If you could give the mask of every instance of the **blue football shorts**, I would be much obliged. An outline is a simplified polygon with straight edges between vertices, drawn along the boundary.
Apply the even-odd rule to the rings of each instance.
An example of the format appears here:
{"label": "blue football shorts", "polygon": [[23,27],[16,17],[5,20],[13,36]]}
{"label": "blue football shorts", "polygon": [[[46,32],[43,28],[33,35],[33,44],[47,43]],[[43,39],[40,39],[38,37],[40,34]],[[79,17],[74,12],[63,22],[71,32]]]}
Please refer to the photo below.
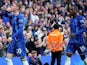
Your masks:
{"label": "blue football shorts", "polygon": [[25,55],[26,57],[26,42],[24,41],[12,41],[9,45],[7,51],[7,53],[15,54],[15,55],[24,57]]}
{"label": "blue football shorts", "polygon": [[87,49],[85,44],[81,44],[75,43],[77,44],[73,43],[68,43],[67,50],[66,48],[66,53],[74,54],[76,51],[77,50],[79,54],[83,55],[81,54],[87,54]]}

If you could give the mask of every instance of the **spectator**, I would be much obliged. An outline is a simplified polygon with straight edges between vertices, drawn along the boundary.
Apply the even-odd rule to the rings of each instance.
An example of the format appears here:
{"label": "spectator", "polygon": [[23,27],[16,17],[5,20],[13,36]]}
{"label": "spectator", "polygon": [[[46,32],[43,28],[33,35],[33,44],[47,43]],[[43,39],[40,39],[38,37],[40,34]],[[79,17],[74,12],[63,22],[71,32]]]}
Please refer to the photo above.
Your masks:
{"label": "spectator", "polygon": [[48,33],[47,30],[44,26],[43,28],[43,32],[44,36],[42,38],[42,43],[41,44],[44,51],[44,55],[50,55],[51,54],[49,49],[47,47],[47,41],[48,35],[47,37]]}
{"label": "spectator", "polygon": [[32,37],[30,38],[29,38],[26,44],[27,52],[28,55],[31,55],[31,52],[34,50],[36,50],[36,47],[34,43],[34,38]]}
{"label": "spectator", "polygon": [[0,57],[6,56],[6,52],[7,44],[6,36],[4,32],[4,27],[0,25]]}
{"label": "spectator", "polygon": [[41,61],[40,60],[37,55],[37,51],[33,50],[31,53],[30,60],[30,65],[42,65]]}
{"label": "spectator", "polygon": [[39,39],[37,35],[35,35],[34,40],[35,47],[37,52],[38,56],[44,55],[44,53],[43,49],[41,45],[41,39]]}

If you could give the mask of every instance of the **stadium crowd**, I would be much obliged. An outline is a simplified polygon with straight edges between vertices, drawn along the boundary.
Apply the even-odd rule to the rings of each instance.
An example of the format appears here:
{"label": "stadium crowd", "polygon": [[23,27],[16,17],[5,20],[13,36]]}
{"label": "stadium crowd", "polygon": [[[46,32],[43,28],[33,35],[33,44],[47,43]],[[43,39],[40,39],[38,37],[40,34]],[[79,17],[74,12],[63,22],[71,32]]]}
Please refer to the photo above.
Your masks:
{"label": "stadium crowd", "polygon": [[[65,0],[61,2],[61,0],[57,1],[58,0],[0,0],[1,1],[3,2],[0,2],[3,5],[0,5],[0,57],[6,56],[6,51],[9,44],[10,43],[8,39],[11,35],[12,33],[11,20],[12,16],[11,18],[12,13],[11,6],[15,4],[16,3],[18,3],[20,6],[20,11],[23,15],[25,18],[25,28],[24,33],[26,40],[26,48],[27,54],[31,56],[31,52],[34,50],[36,50],[38,55],[40,56],[43,55],[50,55],[50,52],[48,48],[47,47],[47,36],[52,30],[53,25],[57,23],[60,25],[60,30],[64,36],[64,51],[65,51],[69,38],[69,24],[70,16],[69,7],[74,6],[77,8],[75,9],[79,9],[78,12],[78,14],[80,14],[84,17],[86,25],[87,27],[87,1],[85,0]],[[84,35],[85,38],[87,43],[87,36],[85,32]]]}

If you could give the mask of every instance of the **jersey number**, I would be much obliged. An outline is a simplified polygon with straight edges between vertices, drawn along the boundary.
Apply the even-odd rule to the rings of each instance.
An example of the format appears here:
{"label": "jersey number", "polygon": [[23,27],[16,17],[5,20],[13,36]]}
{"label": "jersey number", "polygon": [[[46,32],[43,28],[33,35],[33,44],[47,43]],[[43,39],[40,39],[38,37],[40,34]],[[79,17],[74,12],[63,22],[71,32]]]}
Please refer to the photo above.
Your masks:
{"label": "jersey number", "polygon": [[80,49],[83,53],[84,52],[86,48],[84,47],[86,46],[81,46]]}
{"label": "jersey number", "polygon": [[17,48],[17,54],[21,54],[22,52],[23,51],[19,48],[18,50]]}

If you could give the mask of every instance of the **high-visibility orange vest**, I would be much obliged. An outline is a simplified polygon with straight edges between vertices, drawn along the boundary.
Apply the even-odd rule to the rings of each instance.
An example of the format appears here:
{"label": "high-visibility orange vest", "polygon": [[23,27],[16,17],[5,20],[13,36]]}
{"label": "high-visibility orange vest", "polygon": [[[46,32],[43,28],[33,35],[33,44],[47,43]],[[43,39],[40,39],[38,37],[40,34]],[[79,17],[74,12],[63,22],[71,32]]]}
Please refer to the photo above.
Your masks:
{"label": "high-visibility orange vest", "polygon": [[53,32],[49,33],[47,40],[48,42],[48,47],[50,50],[50,51],[54,52],[58,51],[62,51],[63,49],[63,36],[61,32],[57,29],[54,29]]}

